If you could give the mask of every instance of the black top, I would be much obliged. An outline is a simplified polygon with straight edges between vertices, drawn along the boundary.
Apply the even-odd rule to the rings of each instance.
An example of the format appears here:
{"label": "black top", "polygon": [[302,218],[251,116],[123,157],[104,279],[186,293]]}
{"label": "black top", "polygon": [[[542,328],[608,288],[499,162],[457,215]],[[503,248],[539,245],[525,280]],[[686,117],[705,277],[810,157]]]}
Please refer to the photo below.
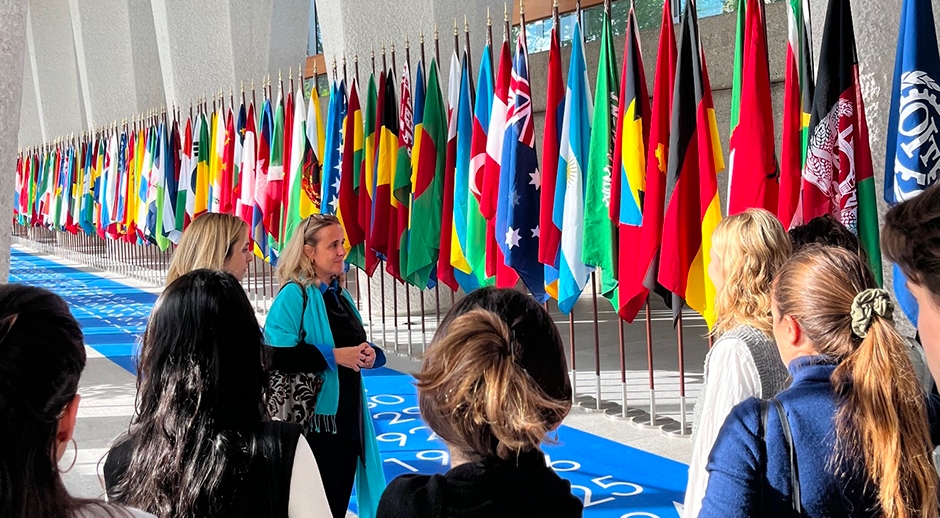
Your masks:
{"label": "black top", "polygon": [[521,454],[515,461],[506,461],[498,459],[460,465],[441,475],[402,475],[393,480],[382,495],[377,512],[377,518],[505,518],[525,516],[549,516],[559,518],[574,518],[582,516],[583,504],[578,498],[572,495],[570,483],[560,478],[553,470],[546,466],[543,452],[536,450]]}
{"label": "black top", "polygon": [[[258,424],[253,436],[256,442],[246,471],[227,478],[219,497],[226,504],[224,516],[229,517],[287,518],[291,477],[296,448],[302,432],[302,425],[282,422],[266,422]],[[138,438],[132,434],[121,439],[108,453],[103,469],[107,493],[110,499],[117,503],[125,503],[114,495],[115,487],[123,478],[129,466]],[[242,470],[241,466],[230,465],[231,471]]]}
{"label": "black top", "polygon": [[[354,451],[359,451],[362,459],[364,459],[364,429],[361,387],[361,374],[343,366],[337,366],[339,381],[339,399],[336,419],[337,435],[352,440]],[[325,305],[334,342],[334,348],[356,347],[367,341],[367,335],[361,322],[348,300],[341,295],[343,290],[335,280],[332,284],[321,284],[320,288]]]}

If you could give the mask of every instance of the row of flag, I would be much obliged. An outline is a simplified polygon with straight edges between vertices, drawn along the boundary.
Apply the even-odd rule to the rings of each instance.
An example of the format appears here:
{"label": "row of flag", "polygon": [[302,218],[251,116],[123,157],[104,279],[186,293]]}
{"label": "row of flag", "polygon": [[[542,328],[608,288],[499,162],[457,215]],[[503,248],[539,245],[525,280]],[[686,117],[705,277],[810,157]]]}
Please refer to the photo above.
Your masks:
{"label": "row of flag", "polygon": [[[372,73],[366,84],[338,79],[332,84],[326,118],[321,118],[316,91],[306,104],[300,88],[273,101],[268,93],[257,111],[254,102],[201,112],[183,122],[162,120],[21,154],[17,172],[15,217],[19,222],[168,247],[193,218],[206,211],[235,213],[251,227],[256,254],[272,262],[299,222],[317,211],[338,215],[344,225],[349,261],[371,275],[381,266],[395,278],[423,289],[439,283],[468,292],[481,286],[514,287],[520,280],[540,303],[551,297],[568,314],[596,271],[601,292],[625,320],[632,321],[654,290],[677,312],[685,302],[712,324],[715,289],[708,277],[712,231],[721,219],[717,174],[725,169],[694,1],[686,1],[677,45],[669,1],[664,2],[652,94],[647,86],[635,12],[631,6],[619,74],[609,9],[605,10],[596,83],[591,95],[580,23],[576,22],[567,74],[563,75],[557,19],[551,35],[540,168],[525,36],[520,33],[513,53],[506,38],[498,49],[486,44],[474,82],[467,50],[451,54],[445,99],[438,59],[419,60],[413,78],[407,61],[396,78],[396,65]],[[739,0],[730,150],[729,214],[757,206],[774,212],[788,228],[823,214],[833,214],[859,235],[880,281],[881,270],[871,160],[860,88],[849,0],[830,0],[817,83],[814,88],[809,12],[807,0],[790,0],[782,161],[777,164],[763,1]]]}

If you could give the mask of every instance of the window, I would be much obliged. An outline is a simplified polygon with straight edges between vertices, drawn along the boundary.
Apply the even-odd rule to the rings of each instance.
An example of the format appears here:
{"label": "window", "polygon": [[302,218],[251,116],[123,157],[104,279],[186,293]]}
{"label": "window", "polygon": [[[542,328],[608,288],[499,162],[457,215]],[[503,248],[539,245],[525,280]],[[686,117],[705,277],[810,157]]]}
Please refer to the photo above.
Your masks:
{"label": "window", "polygon": [[316,0],[311,0],[309,13],[308,36],[307,55],[310,56],[321,54],[323,53],[322,40],[316,9]]}
{"label": "window", "polygon": [[[543,52],[549,49],[553,23],[551,18],[526,22],[526,35],[529,53]],[[636,0],[636,15],[640,30],[657,28],[661,21],[663,0]],[[589,7],[582,10],[582,31],[586,42],[599,40],[603,29],[604,8],[602,4]],[[737,0],[696,0],[699,18],[714,16],[735,11],[737,7]],[[630,7],[630,0],[612,0],[611,5],[611,22],[614,36],[624,36]],[[576,14],[572,12],[560,15],[560,39],[564,47],[571,44]],[[673,14],[678,22],[686,0],[673,0]],[[513,42],[517,36],[519,31],[518,26],[513,26]],[[769,3],[781,0],[764,0]]]}

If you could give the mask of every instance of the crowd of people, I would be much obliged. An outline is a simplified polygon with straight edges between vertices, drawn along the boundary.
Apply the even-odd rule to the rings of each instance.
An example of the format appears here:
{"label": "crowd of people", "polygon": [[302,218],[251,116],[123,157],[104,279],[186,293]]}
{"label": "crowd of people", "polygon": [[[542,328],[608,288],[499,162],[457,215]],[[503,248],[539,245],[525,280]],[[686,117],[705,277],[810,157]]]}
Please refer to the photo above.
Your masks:
{"label": "crowd of people", "polygon": [[[451,470],[439,475],[408,474],[386,482],[360,370],[384,366],[385,352],[368,340],[357,307],[344,287],[344,230],[335,216],[311,215],[290,238],[276,272],[281,287],[262,330],[240,282],[251,259],[247,225],[230,215],[208,214],[197,218],[184,234],[170,266],[166,288],[153,308],[139,351],[136,411],[126,432],[114,440],[103,466],[107,501],[78,499],[66,492],[59,464],[72,444],[80,399],[77,386],[86,361],[82,330],[63,299],[44,289],[12,284],[0,288],[0,516],[13,518],[186,517],[344,517],[354,488],[361,517],[581,517],[584,508],[569,485],[547,465],[540,449],[570,412],[572,395],[561,335],[546,310],[521,291],[484,288],[462,297],[443,319],[416,375],[420,415],[451,451]],[[770,212],[754,209],[726,218],[715,230],[709,275],[717,288],[715,342],[705,360],[705,384],[695,408],[693,452],[683,513],[687,518],[768,516],[934,518],[940,515],[938,474],[931,454],[940,441],[940,397],[915,373],[911,345],[894,328],[892,299],[876,283],[853,234],[832,218],[820,218],[787,232]],[[917,325],[932,378],[940,376],[940,185],[890,210],[883,232],[883,250],[904,273],[920,308]]]}

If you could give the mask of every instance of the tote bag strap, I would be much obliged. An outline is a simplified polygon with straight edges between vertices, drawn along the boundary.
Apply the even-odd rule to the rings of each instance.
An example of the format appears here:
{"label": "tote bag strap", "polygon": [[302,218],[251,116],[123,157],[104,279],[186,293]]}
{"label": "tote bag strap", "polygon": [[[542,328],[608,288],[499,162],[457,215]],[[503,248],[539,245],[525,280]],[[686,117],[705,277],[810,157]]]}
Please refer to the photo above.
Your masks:
{"label": "tote bag strap", "polygon": [[759,431],[766,457],[766,432],[770,410],[770,406],[773,405],[780,421],[790,466],[790,471],[791,503],[793,511],[798,514],[802,514],[800,486],[797,459],[791,431],[785,411],[781,402],[775,398],[768,400],[761,400],[760,430]]}

